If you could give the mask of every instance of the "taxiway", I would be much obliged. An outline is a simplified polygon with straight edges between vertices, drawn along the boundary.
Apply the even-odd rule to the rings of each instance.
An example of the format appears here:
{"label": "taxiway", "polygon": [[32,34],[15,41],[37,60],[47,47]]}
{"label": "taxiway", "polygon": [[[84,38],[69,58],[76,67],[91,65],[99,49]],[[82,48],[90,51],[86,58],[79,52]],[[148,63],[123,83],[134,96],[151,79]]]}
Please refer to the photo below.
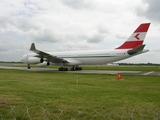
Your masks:
{"label": "taxiway", "polygon": [[81,73],[96,74],[115,74],[120,73],[126,75],[160,75],[160,72],[152,71],[119,71],[103,70],[90,70],[74,71],[58,71],[57,69],[53,68],[34,68],[28,69],[25,67],[18,67],[12,66],[0,65],[0,68],[7,69],[13,69],[20,70],[38,72],[68,72],[77,73]]}

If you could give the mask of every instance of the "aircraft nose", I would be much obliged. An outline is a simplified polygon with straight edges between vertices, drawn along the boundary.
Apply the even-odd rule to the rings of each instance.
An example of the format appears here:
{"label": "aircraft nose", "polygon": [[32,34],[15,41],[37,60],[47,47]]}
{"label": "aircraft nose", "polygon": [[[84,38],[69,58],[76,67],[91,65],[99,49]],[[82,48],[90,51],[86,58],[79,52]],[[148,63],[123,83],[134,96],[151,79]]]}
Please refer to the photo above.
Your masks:
{"label": "aircraft nose", "polygon": [[20,59],[21,62],[25,63],[26,62],[25,58],[26,60],[25,55],[23,55]]}

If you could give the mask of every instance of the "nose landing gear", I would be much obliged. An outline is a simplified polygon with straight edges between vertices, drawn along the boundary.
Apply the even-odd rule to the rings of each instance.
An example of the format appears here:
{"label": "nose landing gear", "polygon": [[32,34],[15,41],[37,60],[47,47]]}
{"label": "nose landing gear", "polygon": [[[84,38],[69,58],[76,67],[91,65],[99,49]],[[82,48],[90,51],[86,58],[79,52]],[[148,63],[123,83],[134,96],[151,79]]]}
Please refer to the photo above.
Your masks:
{"label": "nose landing gear", "polygon": [[29,63],[28,65],[28,69],[30,69],[31,68]]}

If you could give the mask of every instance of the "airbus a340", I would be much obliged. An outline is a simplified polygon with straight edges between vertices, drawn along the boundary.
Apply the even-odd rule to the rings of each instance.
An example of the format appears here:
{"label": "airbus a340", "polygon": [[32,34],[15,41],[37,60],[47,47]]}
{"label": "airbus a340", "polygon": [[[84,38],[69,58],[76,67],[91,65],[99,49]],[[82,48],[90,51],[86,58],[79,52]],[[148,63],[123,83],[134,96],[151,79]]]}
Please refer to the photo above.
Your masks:
{"label": "airbus a340", "polygon": [[70,70],[73,71],[78,70],[82,70],[82,68],[78,66],[83,65],[97,65],[109,63],[114,62],[132,57],[149,51],[148,49],[144,49],[145,45],[146,44],[143,44],[146,34],[150,25],[150,23],[142,23],[144,24],[140,24],[139,26],[123,44],[116,48],[112,50],[95,50],[79,51],[51,52],[46,52],[36,49],[35,44],[33,43],[31,44],[30,51],[34,52],[35,53],[30,53],[23,55],[23,57],[21,59],[22,62],[27,64],[28,65],[28,69],[30,69],[30,64],[36,64],[39,66],[47,66],[51,65],[60,66],[59,71],[68,71],[67,65],[68,66],[70,66]]}

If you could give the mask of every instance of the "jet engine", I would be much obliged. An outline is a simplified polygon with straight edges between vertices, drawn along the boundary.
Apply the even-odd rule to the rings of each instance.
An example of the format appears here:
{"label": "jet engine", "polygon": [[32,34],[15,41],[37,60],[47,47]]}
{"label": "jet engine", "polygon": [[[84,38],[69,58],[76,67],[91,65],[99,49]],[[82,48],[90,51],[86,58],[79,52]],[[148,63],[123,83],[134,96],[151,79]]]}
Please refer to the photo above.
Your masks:
{"label": "jet engine", "polygon": [[45,66],[49,66],[50,64],[51,63],[45,61],[42,63],[37,64],[37,66],[41,66],[39,67]]}

